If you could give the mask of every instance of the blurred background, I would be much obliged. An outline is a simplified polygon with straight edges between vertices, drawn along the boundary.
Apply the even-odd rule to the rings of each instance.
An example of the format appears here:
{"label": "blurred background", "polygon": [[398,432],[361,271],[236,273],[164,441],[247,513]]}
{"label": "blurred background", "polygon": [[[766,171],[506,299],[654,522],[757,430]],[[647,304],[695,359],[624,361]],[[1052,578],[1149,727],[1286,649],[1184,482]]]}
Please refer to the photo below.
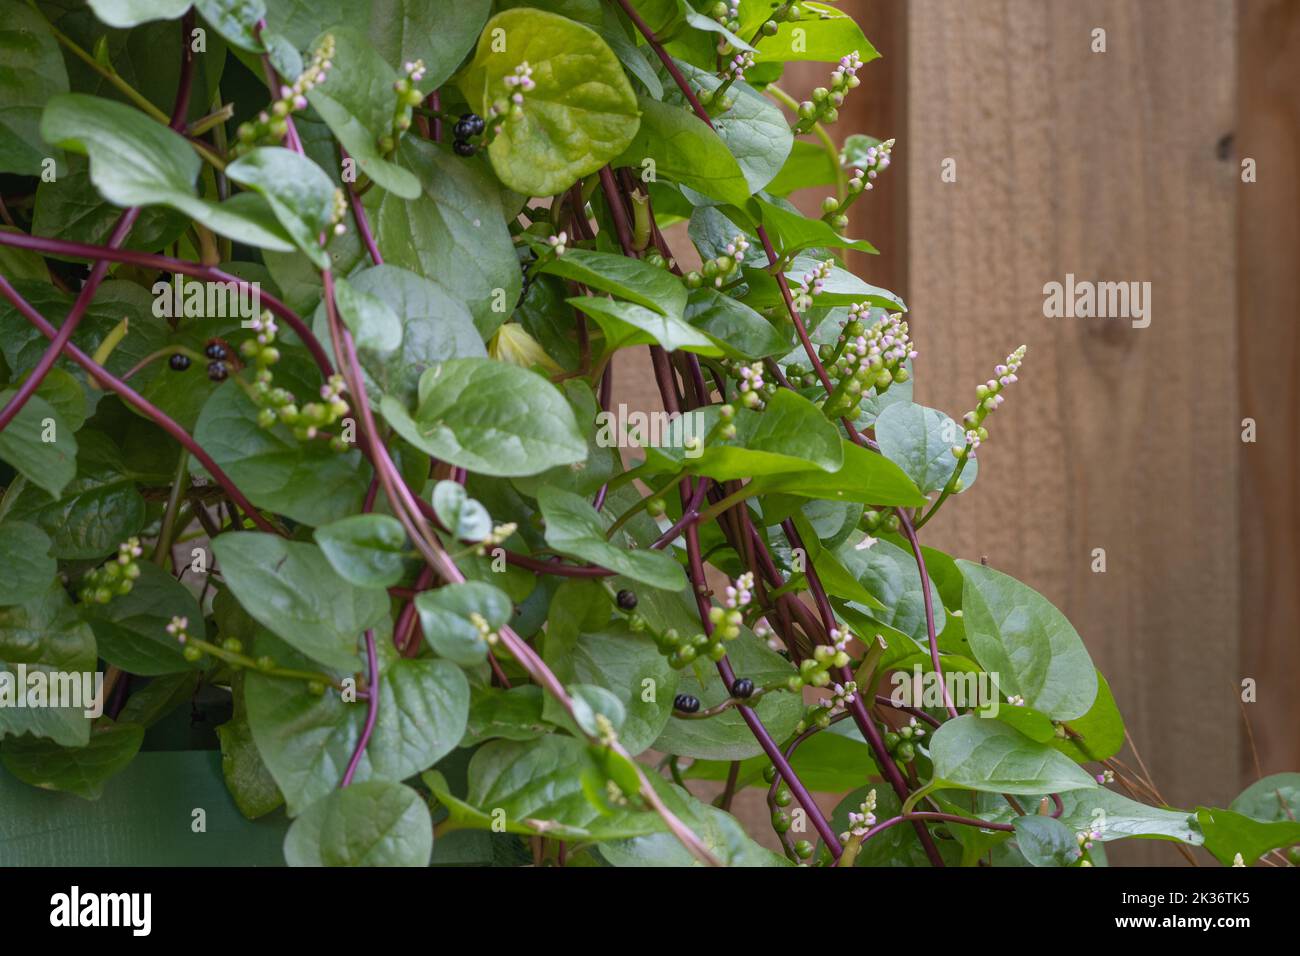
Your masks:
{"label": "blurred background", "polygon": [[[1300,768],[1300,383],[1300,0],[842,0],[883,57],[865,65],[832,133],[840,143],[851,132],[897,139],[892,165],[854,210],[849,235],[871,240],[880,256],[854,255],[849,265],[866,280],[902,294],[920,355],[915,364],[916,400],[958,417],[973,404],[975,388],[1015,346],[1028,344],[1026,364],[979,453],[982,479],[925,527],[923,542],[1009,572],[1037,589],[1067,614],[1109,680],[1136,746],[1120,755],[1128,764],[1143,762],[1168,804],[1183,807],[1226,802],[1259,775]],[[1088,281],[1151,283],[1150,326],[1136,329],[1125,319],[1045,318],[1043,286],[1069,275]],[[630,362],[619,370],[616,400],[646,411],[659,406],[652,378]],[[1177,864],[1181,857],[1156,842],[1130,841],[1115,862]],[[826,81],[826,64],[798,64],[781,82],[798,99]],[[816,215],[822,191],[795,198]],[[1105,572],[1095,572],[1096,549],[1105,549]],[[754,799],[755,820],[768,816],[761,799]]]}

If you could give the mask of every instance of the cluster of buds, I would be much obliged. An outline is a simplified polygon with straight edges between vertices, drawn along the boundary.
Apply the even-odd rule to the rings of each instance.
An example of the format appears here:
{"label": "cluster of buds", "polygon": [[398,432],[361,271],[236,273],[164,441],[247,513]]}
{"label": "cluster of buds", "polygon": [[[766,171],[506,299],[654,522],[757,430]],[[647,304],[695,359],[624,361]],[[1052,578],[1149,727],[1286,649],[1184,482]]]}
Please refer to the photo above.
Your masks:
{"label": "cluster of buds", "polygon": [[[727,637],[730,627],[716,627],[711,637],[702,633],[686,636],[671,628],[661,633],[651,633],[661,654],[666,656],[671,667],[681,669],[702,656],[714,662],[721,660],[726,654],[725,641],[733,638]],[[632,618],[633,630],[645,627],[644,619],[634,614]],[[736,615],[735,632],[739,634],[739,612],[731,612]],[[721,612],[718,607],[711,610]]]}
{"label": "cluster of buds", "polygon": [[403,69],[404,75],[394,82],[393,87],[396,97],[394,112],[389,132],[379,137],[378,146],[381,153],[391,155],[395,150],[399,139],[411,126],[414,107],[419,106],[423,99],[423,95],[418,88],[418,83],[424,78],[426,70],[423,60],[418,60],[405,62]]}
{"label": "cluster of buds", "polygon": [[469,617],[470,623],[474,626],[479,635],[489,647],[496,645],[500,639],[498,633],[493,631],[489,623],[482,615],[477,612],[470,612]]}
{"label": "cluster of buds", "polygon": [[789,678],[787,685],[789,690],[797,692],[804,686],[825,687],[831,683],[830,671],[834,668],[841,668],[849,665],[851,659],[847,651],[849,635],[834,627],[830,632],[831,645],[819,645],[814,648],[812,657],[804,659],[800,664],[798,674]]}
{"label": "cluster of buds", "polygon": [[[496,99],[489,107],[487,120],[491,122],[504,117],[514,120],[522,119],[526,93],[532,92],[536,87],[536,82],[532,79],[533,70],[529,62],[525,61],[515,67],[513,74],[504,77],[503,81],[509,92],[508,97]],[[502,127],[498,122],[492,129],[494,136],[500,134]]]}
{"label": "cluster of buds", "polygon": [[754,585],[754,576],[752,572],[746,572],[725,588],[725,607],[729,609],[742,609],[752,602],[752,589]]}
{"label": "cluster of buds", "polygon": [[975,408],[965,414],[962,420],[966,430],[965,435],[966,444],[952,447],[953,456],[962,462],[968,457],[975,457],[975,449],[989,437],[983,423],[988,415],[1004,402],[1003,390],[1018,380],[1018,371],[1028,348],[1024,344],[1008,356],[1005,363],[995,366],[995,377],[976,387],[978,402]]}
{"label": "cluster of buds", "polygon": [[888,314],[868,327],[864,321],[869,315],[869,305],[862,303],[851,306],[850,315],[835,346],[822,346],[821,357],[830,364],[829,374],[838,381],[826,404],[827,412],[835,416],[856,416],[861,402],[870,389],[880,396],[893,384],[906,382],[910,375],[905,363],[918,355],[910,339],[908,325],[899,313]]}
{"label": "cluster of buds", "polygon": [[476,552],[480,555],[486,554],[489,549],[494,548],[502,544],[512,536],[517,530],[517,523],[509,522],[495,525],[485,538],[476,544]]}
{"label": "cluster of buds", "polygon": [[743,51],[734,54],[728,64],[724,76],[733,81],[737,81],[743,79],[746,71],[754,64],[756,54],[752,51]]}
{"label": "cluster of buds", "polygon": [[[863,514],[858,526],[867,534],[863,541],[870,541],[874,545],[874,539],[870,536],[878,532],[898,533],[901,528],[901,522],[896,512],[871,509],[866,509]],[[871,543],[864,546],[870,547]]]}
{"label": "cluster of buds", "polygon": [[884,735],[884,741],[887,749],[894,757],[903,763],[908,763],[916,758],[915,744],[926,734],[926,728],[914,717],[910,717],[908,723],[895,731],[887,731]]}
{"label": "cluster of buds", "polygon": [[1100,831],[1096,830],[1087,830],[1079,832],[1076,838],[1080,848],[1085,851],[1091,849],[1095,840],[1099,840],[1102,835]]}
{"label": "cluster of buds", "polygon": [[195,662],[203,658],[203,650],[192,641],[188,632],[189,623],[188,618],[181,616],[174,616],[166,626],[166,632],[182,646],[182,653],[185,659],[190,662]]}
{"label": "cluster of buds", "polygon": [[689,288],[700,288],[706,280],[711,280],[714,287],[721,288],[741,268],[747,251],[750,247],[750,243],[743,233],[739,233],[726,246],[720,255],[704,261],[699,271],[691,271],[684,276],[684,281]]}
{"label": "cluster of buds", "polygon": [[1115,775],[1112,770],[1107,769],[1101,773],[1096,774],[1095,778],[1098,784],[1103,785],[1114,783]]}
{"label": "cluster of buds", "polygon": [[280,86],[279,96],[253,120],[241,123],[236,132],[236,142],[232,149],[233,155],[239,156],[260,145],[277,145],[287,136],[289,118],[292,113],[305,110],[308,106],[307,92],[324,83],[332,66],[335,44],[333,36],[328,34],[322,40],[308,65],[292,84]]}
{"label": "cluster of buds", "polygon": [[327,675],[280,669],[272,656],[264,655],[255,659],[245,654],[242,641],[234,637],[224,638],[218,645],[190,635],[188,617],[174,616],[164,629],[182,648],[182,654],[187,661],[196,662],[210,655],[234,667],[304,681],[308,692],[314,696],[321,696],[326,690]]}
{"label": "cluster of buds", "polygon": [[1016,695],[1010,695],[1007,699],[1006,704],[1012,706],[1025,706],[1025,700],[1023,696],[1018,694]]}
{"label": "cluster of buds", "polygon": [[747,408],[756,410],[764,407],[764,390],[766,385],[763,375],[763,367],[761,362],[756,362],[748,365],[741,365],[738,370],[738,394],[740,402]]}
{"label": "cluster of buds", "polygon": [[[274,387],[271,366],[280,360],[280,352],[275,345],[277,326],[269,312],[265,312],[251,324],[257,335],[241,343],[241,351],[255,369],[249,393],[260,409],[257,420],[262,428],[269,429],[280,423],[290,426],[300,442],[315,439],[321,430],[333,425],[349,413],[349,406],[342,396],[346,386],[342,375],[333,374],[320,390],[321,402],[310,402],[299,408],[293,394],[285,388]],[[349,444],[341,435],[330,438],[331,448],[340,452],[348,450]]]}
{"label": "cluster of buds", "polygon": [[566,252],[568,240],[567,232],[562,230],[558,234],[547,237],[547,243],[557,257],[561,256]]}
{"label": "cluster of buds", "polygon": [[84,576],[79,592],[81,600],[88,603],[107,604],[116,597],[127,594],[133,589],[134,581],[141,575],[137,560],[144,554],[139,539],[133,536],[122,542],[114,559],[90,571]]}
{"label": "cluster of buds", "polygon": [[858,684],[851,680],[844,684],[834,683],[830,688],[830,697],[822,703],[832,715],[843,710],[857,699]]}
{"label": "cluster of buds", "polygon": [[797,110],[799,120],[795,127],[796,134],[807,133],[818,123],[834,123],[838,118],[838,109],[843,103],[848,90],[857,87],[860,82],[856,74],[862,62],[856,50],[842,57],[831,75],[831,87],[817,87],[812,94],[812,98],[801,103]]}
{"label": "cluster of buds", "polygon": [[867,794],[857,811],[850,811],[848,816],[849,830],[841,835],[841,840],[847,842],[851,836],[863,837],[877,821],[875,813],[877,801],[876,789],[872,788]]}
{"label": "cluster of buds", "polygon": [[335,188],[330,220],[332,233],[337,236],[343,235],[347,230],[345,222],[348,211],[347,196],[341,188]]}
{"label": "cluster of buds", "polygon": [[803,312],[811,307],[815,296],[821,292],[824,287],[825,281],[830,275],[835,266],[834,259],[826,259],[802,277],[801,283],[794,295],[794,311]]}
{"label": "cluster of buds", "polygon": [[868,147],[863,156],[850,168],[846,194],[843,199],[833,196],[826,197],[822,203],[822,219],[841,233],[848,227],[849,221],[845,210],[865,192],[874,189],[873,181],[890,163],[890,156],[895,140],[891,139]]}

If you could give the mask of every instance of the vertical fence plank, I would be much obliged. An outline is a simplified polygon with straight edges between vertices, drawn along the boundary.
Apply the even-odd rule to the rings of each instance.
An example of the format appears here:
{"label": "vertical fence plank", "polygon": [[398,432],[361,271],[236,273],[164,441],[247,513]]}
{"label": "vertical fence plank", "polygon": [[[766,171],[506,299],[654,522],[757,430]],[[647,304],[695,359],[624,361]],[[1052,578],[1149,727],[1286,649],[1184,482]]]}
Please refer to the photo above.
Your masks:
{"label": "vertical fence plank", "polygon": [[[975,387],[1012,348],[1026,342],[1030,351],[1019,381],[990,423],[991,441],[979,451],[985,470],[972,490],[925,530],[928,541],[1016,574],[1067,612],[1110,680],[1135,740],[1165,798],[1178,805],[1230,799],[1239,783],[1240,723],[1236,702],[1239,632],[1237,355],[1234,226],[1238,176],[1219,144],[1235,123],[1236,9],[1231,0],[1089,0],[1070,4],[1007,0],[914,0],[909,5],[909,267],[919,400],[959,414],[972,405]],[[1122,319],[1045,318],[1043,287],[1070,274],[1080,280],[1151,282],[1151,324],[1139,329]],[[1093,28],[1106,30],[1106,53],[1091,52]],[[957,182],[941,181],[943,160],[956,160]],[[1091,571],[1095,548],[1105,548],[1106,573]],[[1146,857],[1168,863],[1156,847]]]}
{"label": "vertical fence plank", "polygon": [[[1242,446],[1241,518],[1242,522],[1242,675],[1258,682],[1258,702],[1247,707],[1263,774],[1300,768],[1300,698],[1294,689],[1300,673],[1300,505],[1296,497],[1300,482],[1300,396],[1296,393],[1300,371],[1300,285],[1296,282],[1300,256],[1300,4],[1290,0],[1249,0],[1240,5],[1240,122],[1235,161],[1255,160],[1257,182],[1241,185],[1238,216],[1241,416],[1255,419],[1258,441]],[[1243,762],[1253,777],[1254,755],[1247,750]]]}

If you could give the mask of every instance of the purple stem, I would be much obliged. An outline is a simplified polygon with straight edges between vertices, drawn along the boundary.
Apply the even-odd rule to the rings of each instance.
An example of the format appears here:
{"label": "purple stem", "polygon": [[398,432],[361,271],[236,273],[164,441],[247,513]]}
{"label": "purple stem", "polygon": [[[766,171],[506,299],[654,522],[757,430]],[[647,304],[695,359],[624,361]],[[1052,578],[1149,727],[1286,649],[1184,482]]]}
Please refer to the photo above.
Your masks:
{"label": "purple stem", "polygon": [[373,629],[366,629],[365,634],[369,681],[366,721],[340,784],[340,789],[347,787],[351,784],[357,768],[371,738],[377,719],[380,690],[380,679],[378,666],[376,642]]}
{"label": "purple stem", "polygon": [[910,518],[905,509],[899,508],[896,512],[900,520],[900,526],[911,547],[919,572],[923,597],[931,661],[936,676],[942,689],[944,703],[950,717],[956,719],[959,715],[955,708],[943,677],[941,666],[929,577],[920,544]]}

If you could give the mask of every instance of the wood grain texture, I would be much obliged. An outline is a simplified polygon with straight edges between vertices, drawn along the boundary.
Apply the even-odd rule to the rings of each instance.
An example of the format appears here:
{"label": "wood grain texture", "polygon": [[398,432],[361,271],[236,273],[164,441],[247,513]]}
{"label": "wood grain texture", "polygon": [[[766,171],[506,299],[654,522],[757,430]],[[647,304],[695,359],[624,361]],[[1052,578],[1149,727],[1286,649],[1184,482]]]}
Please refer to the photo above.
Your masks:
{"label": "wood grain texture", "polygon": [[[1070,4],[1009,0],[914,0],[909,5],[909,260],[912,333],[919,343],[917,399],[959,415],[974,403],[974,388],[1013,347],[1030,346],[1020,380],[992,420],[979,482],[924,531],[927,542],[1008,571],[1038,589],[1070,616],[1111,683],[1130,729],[1167,801],[1182,806],[1228,800],[1238,791],[1241,727],[1234,690],[1239,674],[1240,618],[1238,481],[1242,460],[1236,392],[1236,167],[1217,146],[1235,123],[1236,8],[1230,0],[1086,0]],[[1069,273],[1081,280],[1152,282],[1152,323],[1140,330],[1119,319],[1044,318],[1044,285]],[[1134,856],[1160,863],[1178,859],[1150,845]],[[1107,30],[1107,53],[1089,51],[1094,27]],[[1093,548],[1106,549],[1107,573],[1090,571]],[[956,159],[957,182],[941,182],[941,162]]]}
{"label": "wood grain texture", "polygon": [[[1241,416],[1256,419],[1257,443],[1242,446],[1241,520],[1242,524],[1242,675],[1258,680],[1258,702],[1246,707],[1254,733],[1260,767],[1265,774],[1300,768],[1300,699],[1295,692],[1300,670],[1300,507],[1296,494],[1300,479],[1297,437],[1300,433],[1300,336],[1297,332],[1300,304],[1297,270],[1300,265],[1300,4],[1292,0],[1249,0],[1240,4],[1240,119],[1234,162],[1249,158],[1256,160],[1257,182],[1240,186],[1238,216]],[[1252,753],[1242,759],[1252,776],[1256,772]]]}

